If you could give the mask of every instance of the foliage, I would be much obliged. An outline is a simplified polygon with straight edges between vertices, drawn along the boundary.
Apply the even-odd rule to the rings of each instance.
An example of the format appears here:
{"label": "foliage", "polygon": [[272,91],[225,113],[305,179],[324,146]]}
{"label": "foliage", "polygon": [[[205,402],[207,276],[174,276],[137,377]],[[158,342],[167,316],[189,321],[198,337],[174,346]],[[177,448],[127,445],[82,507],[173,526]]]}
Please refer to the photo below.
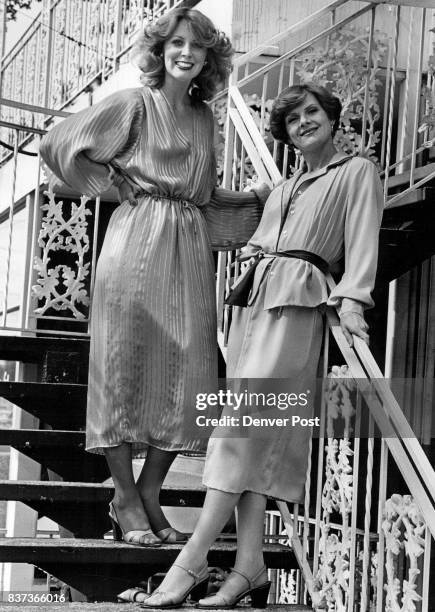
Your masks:
{"label": "foliage", "polygon": [[[433,53],[428,60],[428,68],[427,79],[429,83],[423,87],[423,95],[426,107],[424,116],[422,118],[422,123],[419,128],[419,132],[428,131],[427,139],[435,136],[435,89],[434,85],[435,79],[435,56]],[[428,84],[432,84],[432,88]]]}
{"label": "foliage", "polygon": [[[335,137],[335,143],[338,148],[349,154],[358,154],[378,162],[376,147],[382,138],[379,127],[380,111],[378,99],[381,82],[378,77],[381,66],[385,64],[385,55],[388,48],[388,35],[380,31],[374,31],[371,55],[371,65],[367,84],[367,59],[370,43],[368,29],[349,26],[331,34],[326,41],[312,46],[298,55],[295,62],[297,78],[297,82],[313,81],[327,88],[341,100],[343,107],[340,125]],[[261,97],[256,94],[245,94],[244,99],[258,128],[263,127],[263,137],[271,150],[273,141],[270,131],[270,115],[273,99],[266,100],[261,118],[262,104]],[[227,108],[225,98],[216,103],[214,110],[222,140],[224,142],[225,121]],[[254,176],[255,172],[250,161],[246,156],[243,161],[239,157],[233,161],[236,180],[243,165],[245,182]],[[365,144],[361,151],[361,136],[364,99],[367,94],[367,102]],[[222,179],[224,150],[222,146],[217,155],[218,177]],[[432,118],[435,123],[435,110]]]}
{"label": "foliage", "polygon": [[[387,35],[379,31],[374,31],[369,78],[367,83],[367,58],[370,44],[368,30],[354,27],[343,28],[329,36],[326,45],[313,46],[298,57],[297,72],[299,79],[304,82],[311,81],[326,87],[339,98],[343,106],[340,126],[335,138],[336,145],[346,153],[358,153],[377,162],[375,147],[380,140],[380,130],[376,129],[380,114],[378,99],[378,88],[381,83],[378,77],[379,69],[382,64],[388,47]],[[361,133],[357,133],[362,119],[366,89],[368,96],[367,103],[365,145],[361,152]]]}
{"label": "foliage", "polygon": [[[7,20],[16,20],[17,16],[17,11],[24,9],[29,9],[31,6],[33,0],[6,0],[6,10]],[[36,0],[37,2],[41,2],[41,0]]]}

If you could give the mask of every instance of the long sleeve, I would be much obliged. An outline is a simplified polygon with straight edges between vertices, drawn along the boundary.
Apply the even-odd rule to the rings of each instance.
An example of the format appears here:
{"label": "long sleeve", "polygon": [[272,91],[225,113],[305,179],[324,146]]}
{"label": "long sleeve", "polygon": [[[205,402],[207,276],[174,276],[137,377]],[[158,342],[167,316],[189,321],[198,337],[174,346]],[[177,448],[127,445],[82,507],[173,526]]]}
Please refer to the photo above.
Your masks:
{"label": "long sleeve", "polygon": [[51,171],[68,186],[86,195],[94,196],[106,190],[112,185],[114,178],[114,168],[121,166],[131,157],[139,140],[145,113],[144,103],[140,88],[119,91],[109,96],[94,106],[81,111],[58,124],[42,139],[40,150],[42,158]]}
{"label": "long sleeve", "polygon": [[238,192],[221,188],[215,188],[212,194],[211,199],[204,212],[213,249],[218,250],[231,250],[245,245],[254,232],[260,220],[263,208],[255,192]]}
{"label": "long sleeve", "polygon": [[[368,308],[374,305],[371,295],[375,281],[377,265],[379,230],[382,217],[383,205],[383,197],[382,186],[375,166],[367,160],[361,158],[359,165],[355,170],[350,178],[347,198],[344,237],[345,271],[340,281],[331,293],[328,300],[329,305],[338,307],[343,303],[343,311],[351,310],[358,311],[360,307]],[[358,302],[353,307],[351,300]]]}

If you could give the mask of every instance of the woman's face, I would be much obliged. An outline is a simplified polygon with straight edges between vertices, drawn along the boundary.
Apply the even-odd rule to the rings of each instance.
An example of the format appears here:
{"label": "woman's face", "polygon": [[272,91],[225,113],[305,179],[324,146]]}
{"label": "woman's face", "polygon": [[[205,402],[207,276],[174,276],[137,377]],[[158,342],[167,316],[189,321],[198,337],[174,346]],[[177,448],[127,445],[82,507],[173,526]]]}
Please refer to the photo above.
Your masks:
{"label": "woman's face", "polygon": [[285,119],[286,130],[289,138],[294,147],[302,151],[302,153],[321,149],[323,146],[332,141],[332,132],[331,121],[315,96],[308,92],[306,96],[301,104],[288,113]]}
{"label": "woman's face", "polygon": [[202,70],[207,53],[207,49],[199,44],[189,26],[188,22],[182,20],[169,38],[165,42],[163,48],[166,78],[170,77],[177,81],[181,81],[190,83]]}

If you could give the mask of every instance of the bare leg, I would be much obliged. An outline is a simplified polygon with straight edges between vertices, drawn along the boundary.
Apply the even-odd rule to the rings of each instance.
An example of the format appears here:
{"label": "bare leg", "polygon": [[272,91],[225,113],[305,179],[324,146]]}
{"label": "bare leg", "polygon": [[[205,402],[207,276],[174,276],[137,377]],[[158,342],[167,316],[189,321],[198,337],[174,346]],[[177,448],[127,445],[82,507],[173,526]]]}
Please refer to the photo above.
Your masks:
{"label": "bare leg", "polygon": [[170,526],[165,516],[162,511],[159,501],[159,496],[162,485],[167,473],[175,458],[178,453],[171,451],[166,451],[150,446],[149,445],[146,459],[139,477],[136,483],[136,487],[142,500],[147,515],[152,528],[155,533]]}
{"label": "bare leg", "polygon": [[231,515],[240,497],[239,493],[229,493],[214,489],[208,489],[201,514],[192,536],[178,556],[174,565],[170,568],[158,590],[161,593],[157,593],[146,600],[147,606],[160,605],[169,599],[177,602],[192,584],[192,577],[176,565],[180,565],[195,572],[199,572],[205,565],[209,549],[220,533]]}
{"label": "bare leg", "polygon": [[120,525],[125,533],[131,530],[146,530],[150,528],[149,522],[140,497],[135,484],[132,466],[132,460],[131,445],[127,443],[123,443],[118,446],[104,449],[106,458],[111,474],[114,483],[115,491],[113,502]]}
{"label": "bare leg", "polygon": [[[252,580],[256,576],[254,587],[263,584],[267,579],[266,570],[260,571],[264,568],[263,549],[264,520],[266,504],[266,496],[251,492],[243,492],[237,505],[237,553],[234,569]],[[199,601],[204,604],[215,605],[229,603],[249,588],[249,582],[238,573],[232,573],[227,579],[219,590],[217,594]]]}
{"label": "bare leg", "polygon": [[237,506],[237,552],[235,564],[235,568],[249,576],[253,576],[264,566],[263,549],[263,543],[264,523],[267,498],[263,495],[251,492],[243,493]]}

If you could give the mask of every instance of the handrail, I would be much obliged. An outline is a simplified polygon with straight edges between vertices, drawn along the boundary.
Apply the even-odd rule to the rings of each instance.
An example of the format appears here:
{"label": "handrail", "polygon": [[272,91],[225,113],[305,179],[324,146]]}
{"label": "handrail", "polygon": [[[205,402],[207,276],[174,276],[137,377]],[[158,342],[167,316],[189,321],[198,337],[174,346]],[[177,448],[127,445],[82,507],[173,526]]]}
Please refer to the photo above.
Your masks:
{"label": "handrail", "polygon": [[[35,105],[28,104],[21,102],[1,97],[0,98],[0,106],[6,106],[41,114],[52,115],[54,116],[67,117],[74,113],[66,111],[52,109]],[[22,128],[25,129],[25,126]]]}
{"label": "handrail", "polygon": [[323,38],[335,32],[348,23],[368,12],[371,11],[375,4],[371,3],[369,5],[360,9],[351,15],[345,18],[314,36],[307,41],[292,49],[282,55],[271,62],[263,66],[247,76],[238,81],[238,86],[240,87],[255,79],[294,56],[310,47],[314,43]]}
{"label": "handrail", "polygon": [[256,157],[258,152],[261,157],[261,161],[266,168],[272,181],[276,183],[282,179],[282,177],[261,135],[257,128],[253,119],[248,109],[238,88],[234,86],[230,86],[229,91],[229,96],[234,103],[245,125],[250,138],[256,149],[256,151],[250,146],[250,153]]}
{"label": "handrail", "polygon": [[407,195],[415,191],[421,187],[435,178],[435,171],[433,171],[419,181],[411,185],[406,189],[402,191],[398,194],[388,198],[385,207],[385,209],[393,208],[395,204]]}
{"label": "handrail", "polygon": [[[354,337],[355,345],[358,345],[358,351],[349,347],[340,326],[337,314],[328,308],[327,315],[329,326],[352,375],[361,391],[382,434],[386,434],[385,441],[400,470],[401,474],[420,509],[427,525],[433,536],[435,537],[435,509],[434,502],[429,497],[425,489],[428,484],[427,480],[423,481],[421,474],[415,470],[404,447],[403,440],[413,440],[412,450],[418,449],[418,457],[425,469],[425,476],[431,483],[430,489],[433,490],[433,484],[435,480],[435,472],[427,460],[422,460],[423,451],[413,432],[411,438],[401,438],[392,433],[390,415],[392,411],[391,405],[386,413],[380,401],[373,397],[373,393],[368,393],[376,383],[368,377],[358,360],[357,355],[363,357],[362,361],[371,366],[374,360],[368,348],[363,351],[361,346],[363,341]],[[396,400],[394,408],[400,420],[407,420]],[[370,358],[366,359],[369,354]]]}

